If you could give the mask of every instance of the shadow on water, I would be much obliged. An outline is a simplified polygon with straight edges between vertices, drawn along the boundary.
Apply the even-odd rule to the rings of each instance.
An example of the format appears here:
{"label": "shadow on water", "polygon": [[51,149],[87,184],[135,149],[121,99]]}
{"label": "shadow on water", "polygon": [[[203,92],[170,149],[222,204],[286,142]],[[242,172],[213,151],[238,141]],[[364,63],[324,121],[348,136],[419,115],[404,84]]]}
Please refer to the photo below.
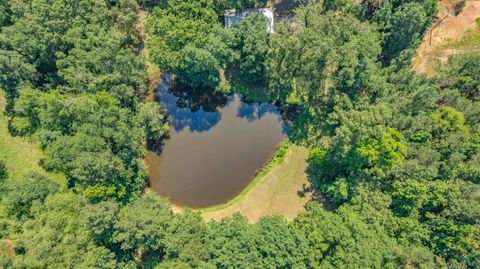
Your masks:
{"label": "shadow on water", "polygon": [[[245,119],[249,121],[249,122],[253,122],[261,119],[265,116],[271,114],[283,114],[280,108],[269,103],[251,102],[242,100],[238,108],[237,112],[237,116]],[[288,122],[284,119],[281,123],[282,131],[285,135],[289,133],[289,126]]]}
{"label": "shadow on water", "polygon": [[186,128],[194,132],[203,132],[207,131],[218,123],[221,118],[221,114],[218,109],[228,104],[230,98],[222,93],[217,92],[213,89],[196,89],[174,82],[169,74],[165,74],[159,84],[156,96],[157,101],[166,109],[170,117],[170,121],[171,125],[176,132],[182,131]]}
{"label": "shadow on water", "polygon": [[238,109],[237,115],[242,118],[244,118],[251,122],[260,119],[268,113],[276,113],[278,112],[278,108],[269,104],[263,103],[249,102],[251,103],[244,102],[242,103],[241,103]]}

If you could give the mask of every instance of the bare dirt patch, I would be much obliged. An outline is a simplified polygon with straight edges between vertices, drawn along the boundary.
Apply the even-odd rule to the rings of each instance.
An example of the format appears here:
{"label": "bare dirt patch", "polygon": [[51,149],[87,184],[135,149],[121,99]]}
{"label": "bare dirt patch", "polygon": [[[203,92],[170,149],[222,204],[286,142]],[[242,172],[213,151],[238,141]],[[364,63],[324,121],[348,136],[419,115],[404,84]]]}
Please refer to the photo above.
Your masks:
{"label": "bare dirt patch", "polygon": [[480,0],[473,0],[467,1],[461,13],[455,16],[451,0],[438,1],[438,10],[437,21],[432,24],[432,27],[443,18],[448,15],[446,19],[436,27],[433,30],[430,38],[430,28],[426,33],[422,44],[418,47],[416,56],[413,61],[413,67],[417,72],[429,75],[433,75],[432,64],[438,60],[442,61],[446,61],[449,55],[473,52],[477,50],[477,48],[469,48],[468,50],[454,49],[448,48],[448,44],[459,40],[468,31],[477,28],[476,18],[480,17]]}

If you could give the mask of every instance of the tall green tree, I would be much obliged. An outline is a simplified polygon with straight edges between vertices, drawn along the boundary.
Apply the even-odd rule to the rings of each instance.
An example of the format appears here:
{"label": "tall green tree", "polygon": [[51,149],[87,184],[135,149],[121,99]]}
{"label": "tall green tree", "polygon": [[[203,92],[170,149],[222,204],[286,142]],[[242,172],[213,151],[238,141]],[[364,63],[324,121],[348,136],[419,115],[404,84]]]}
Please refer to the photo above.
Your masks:
{"label": "tall green tree", "polygon": [[81,197],[71,193],[58,194],[47,197],[44,204],[37,204],[33,207],[32,212],[33,218],[24,223],[21,233],[16,241],[17,248],[20,250],[20,254],[13,257],[13,266],[19,268],[47,268],[52,267],[79,268],[116,268],[116,262],[114,253],[104,247],[96,246],[87,228],[85,218],[81,213],[85,203]]}
{"label": "tall green tree", "polygon": [[301,214],[292,225],[296,228],[304,233],[308,245],[307,264],[308,268],[339,268],[356,268],[360,267],[365,268],[396,268],[398,265],[395,250],[397,247],[394,240],[385,235],[381,228],[363,223],[355,213],[345,208],[334,213],[328,212],[323,209],[317,204],[309,204],[306,212]]}
{"label": "tall green tree", "polygon": [[225,219],[220,223],[214,223],[211,229],[212,243],[212,262],[216,267],[229,268],[306,268],[304,261],[304,256],[305,239],[297,231],[290,229],[284,219],[280,217],[267,217],[260,220],[259,222],[252,226],[247,223],[245,218],[237,214],[230,219]]}
{"label": "tall green tree", "polygon": [[118,243],[121,249],[132,254],[137,253],[142,259],[150,256],[159,257],[165,249],[164,241],[173,216],[170,206],[166,199],[158,197],[156,194],[148,193],[145,196],[130,203],[119,211],[118,221],[114,224],[115,232],[113,236],[113,242]]}
{"label": "tall green tree", "polygon": [[392,27],[385,41],[385,52],[390,59],[398,56],[404,49],[416,47],[421,41],[430,21],[426,13],[421,4],[413,2],[402,5],[395,13],[392,14]]}
{"label": "tall green tree", "polygon": [[480,85],[478,76],[480,69],[480,56],[476,54],[470,54],[472,55],[455,56],[449,57],[448,64],[443,67],[445,68],[440,68],[440,73],[438,77],[439,83],[443,88],[457,88],[463,96],[474,102],[478,102],[480,95]]}
{"label": "tall green tree", "polygon": [[351,15],[338,16],[330,12],[325,13],[321,4],[317,3],[298,9],[294,24],[278,27],[276,33],[271,36],[267,65],[269,80],[269,90],[273,99],[285,100],[289,97],[298,98],[302,104],[309,105],[310,113],[321,114],[329,110],[329,105],[333,103],[334,96],[344,93],[354,100],[362,95],[377,96],[382,95],[389,87],[381,73],[376,58],[381,50],[379,35],[369,23],[360,21]]}
{"label": "tall green tree", "polygon": [[166,235],[164,241],[163,239],[164,245],[165,260],[173,260],[183,262],[194,268],[204,265],[208,261],[211,249],[208,234],[208,226],[203,222],[200,213],[187,210],[181,214],[175,214],[169,226],[166,231]]}
{"label": "tall green tree", "polygon": [[178,76],[178,79],[184,83],[193,87],[215,87],[220,80],[219,69],[232,59],[232,52],[227,44],[231,43],[231,37],[227,34],[221,33],[228,30],[221,29],[214,7],[213,1],[207,0],[195,1],[191,0],[185,1],[169,0],[164,8],[158,7],[154,9],[147,23],[147,27],[150,37],[148,44],[153,61],[159,66],[162,71],[172,73]]}
{"label": "tall green tree", "polygon": [[21,180],[15,181],[13,180],[9,181],[5,184],[2,196],[0,200],[0,205],[2,205],[7,215],[19,219],[31,217],[30,211],[33,204],[37,202],[41,203],[48,195],[58,191],[59,187],[56,183],[42,175],[34,173],[26,176]]}
{"label": "tall green tree", "polygon": [[147,102],[140,105],[138,116],[138,121],[139,127],[143,129],[143,139],[145,142],[145,144],[158,142],[167,133],[169,128],[166,117],[165,113],[158,103],[152,102]]}
{"label": "tall green tree", "polygon": [[263,82],[265,75],[265,66],[266,54],[268,50],[268,34],[266,30],[266,19],[263,15],[257,14],[252,14],[247,16],[234,28],[237,49],[240,51],[240,70],[243,76],[249,80],[253,80],[253,82]]}

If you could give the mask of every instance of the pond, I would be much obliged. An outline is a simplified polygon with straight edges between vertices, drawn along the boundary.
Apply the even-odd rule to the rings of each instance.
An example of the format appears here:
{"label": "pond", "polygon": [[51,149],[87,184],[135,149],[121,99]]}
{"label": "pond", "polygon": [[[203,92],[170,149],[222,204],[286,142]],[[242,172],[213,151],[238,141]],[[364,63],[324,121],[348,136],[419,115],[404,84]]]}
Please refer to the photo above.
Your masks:
{"label": "pond", "polygon": [[238,95],[227,96],[218,92],[205,90],[194,90],[184,87],[171,87],[172,83],[171,78],[167,75],[162,78],[156,93],[157,100],[168,110],[171,127],[169,138],[165,140],[159,153],[155,152],[147,152],[146,159],[149,168],[150,186],[155,192],[170,199],[174,204],[194,208],[202,208],[223,203],[233,198],[241,192],[275,153],[277,146],[286,136],[286,127],[279,112],[279,108],[273,105],[264,103],[249,103],[242,101]]}

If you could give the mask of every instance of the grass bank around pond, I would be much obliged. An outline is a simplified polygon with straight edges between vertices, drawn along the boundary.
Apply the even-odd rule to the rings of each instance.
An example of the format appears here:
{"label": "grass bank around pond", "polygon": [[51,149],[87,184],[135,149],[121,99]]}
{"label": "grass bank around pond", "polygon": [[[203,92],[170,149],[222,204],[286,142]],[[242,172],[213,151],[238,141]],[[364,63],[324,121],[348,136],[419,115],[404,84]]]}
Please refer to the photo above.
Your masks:
{"label": "grass bank around pond", "polygon": [[284,161],[287,151],[291,144],[289,140],[286,140],[279,144],[274,157],[263,167],[260,170],[252,181],[243,189],[241,193],[236,196],[232,199],[222,204],[213,206],[206,208],[200,210],[203,212],[211,212],[220,210],[230,206],[236,203],[242,199],[251,189],[255,187],[255,185],[261,181],[265,175],[269,173],[274,166],[280,164]]}
{"label": "grass bank around pond", "polygon": [[139,52],[140,57],[143,58],[147,67],[147,101],[154,101],[154,97],[156,88],[159,80],[161,76],[161,73],[158,67],[151,60],[149,56],[149,51],[146,44],[148,37],[147,33],[145,31],[145,24],[147,19],[149,15],[148,11],[141,10],[138,15],[137,25],[136,23],[137,30],[140,34],[141,41],[142,45]]}
{"label": "grass bank around pond", "polygon": [[66,188],[66,180],[64,175],[55,173],[46,172],[39,164],[39,162],[43,155],[39,147],[35,144],[26,140],[24,137],[12,137],[8,131],[8,117],[4,113],[6,102],[3,92],[0,89],[0,159],[4,160],[9,174],[9,178],[15,180],[20,179],[26,175],[34,172],[46,175],[61,185]]}
{"label": "grass bank around pond", "polygon": [[311,198],[310,193],[304,191],[310,186],[305,171],[307,164],[308,149],[304,147],[296,145],[290,145],[286,147],[278,149],[283,156],[277,155],[239,195],[226,203],[200,210],[205,221],[215,220],[219,221],[224,218],[232,216],[234,213],[239,212],[247,218],[249,222],[253,223],[258,221],[263,216],[276,214],[281,215],[290,220],[296,217],[298,213],[304,209],[304,205]]}

